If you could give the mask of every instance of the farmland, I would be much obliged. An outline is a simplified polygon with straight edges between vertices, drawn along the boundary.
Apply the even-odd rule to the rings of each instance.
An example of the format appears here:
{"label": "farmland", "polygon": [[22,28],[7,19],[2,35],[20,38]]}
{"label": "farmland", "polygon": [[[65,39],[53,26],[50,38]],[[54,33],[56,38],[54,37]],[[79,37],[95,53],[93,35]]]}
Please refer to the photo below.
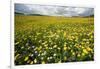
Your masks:
{"label": "farmland", "polygon": [[75,62],[78,61],[93,61],[94,59],[94,18],[92,17],[64,17],[58,16],[60,17],[52,16],[31,16],[19,15],[15,15],[15,26],[14,41],[15,39],[14,48],[15,46],[14,55],[15,65],[19,65],[34,64],[40,64],[57,63]]}

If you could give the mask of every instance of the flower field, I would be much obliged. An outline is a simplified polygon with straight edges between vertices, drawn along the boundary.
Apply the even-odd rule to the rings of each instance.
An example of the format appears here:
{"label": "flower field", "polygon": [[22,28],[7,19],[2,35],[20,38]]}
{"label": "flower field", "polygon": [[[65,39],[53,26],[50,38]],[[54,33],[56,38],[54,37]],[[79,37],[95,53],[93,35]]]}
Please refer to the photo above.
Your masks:
{"label": "flower field", "polygon": [[14,41],[15,39],[14,48],[15,46],[14,55],[15,65],[19,65],[34,64],[41,64],[56,63],[60,63],[84,61],[93,61],[94,59],[94,18],[92,17],[68,17],[44,16],[29,16],[15,15],[15,34]]}

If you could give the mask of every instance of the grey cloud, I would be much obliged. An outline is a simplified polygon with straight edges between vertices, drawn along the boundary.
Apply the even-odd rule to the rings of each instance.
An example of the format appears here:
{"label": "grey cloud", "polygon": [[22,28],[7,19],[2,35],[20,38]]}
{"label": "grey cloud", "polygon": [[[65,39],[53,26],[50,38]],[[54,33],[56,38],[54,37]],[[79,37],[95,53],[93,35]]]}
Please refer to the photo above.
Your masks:
{"label": "grey cloud", "polygon": [[30,4],[32,5],[26,4],[15,4],[15,12],[19,12],[29,14],[39,14],[44,15],[57,16],[87,16],[95,14],[94,13],[94,9],[92,8],[85,8],[75,7],[61,6],[54,6],[40,5],[34,5]]}

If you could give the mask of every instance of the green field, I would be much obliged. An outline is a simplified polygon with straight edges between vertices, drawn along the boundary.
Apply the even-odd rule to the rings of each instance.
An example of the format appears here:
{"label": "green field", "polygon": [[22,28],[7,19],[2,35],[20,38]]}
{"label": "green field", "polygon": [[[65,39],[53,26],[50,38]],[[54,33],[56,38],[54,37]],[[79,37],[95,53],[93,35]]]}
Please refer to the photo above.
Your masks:
{"label": "green field", "polygon": [[94,18],[92,17],[60,17],[52,16],[31,16],[19,15],[15,15],[15,51],[14,49],[15,56],[14,54],[15,65],[19,65],[34,64],[40,64],[57,63],[75,62],[78,61],[93,61],[94,59]]}

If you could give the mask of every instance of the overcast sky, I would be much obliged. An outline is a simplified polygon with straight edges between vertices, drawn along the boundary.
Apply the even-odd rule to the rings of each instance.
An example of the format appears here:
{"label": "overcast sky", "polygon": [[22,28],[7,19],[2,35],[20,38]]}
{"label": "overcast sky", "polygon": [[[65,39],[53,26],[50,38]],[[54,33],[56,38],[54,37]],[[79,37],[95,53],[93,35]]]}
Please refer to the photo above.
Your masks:
{"label": "overcast sky", "polygon": [[44,15],[57,16],[81,16],[79,15],[84,16],[88,16],[94,14],[94,9],[92,8],[80,7],[76,7],[62,6],[52,6],[48,5],[50,6],[46,5],[38,5],[34,4],[36,5],[32,4],[15,4],[15,12],[18,12],[26,14],[39,14]]}

